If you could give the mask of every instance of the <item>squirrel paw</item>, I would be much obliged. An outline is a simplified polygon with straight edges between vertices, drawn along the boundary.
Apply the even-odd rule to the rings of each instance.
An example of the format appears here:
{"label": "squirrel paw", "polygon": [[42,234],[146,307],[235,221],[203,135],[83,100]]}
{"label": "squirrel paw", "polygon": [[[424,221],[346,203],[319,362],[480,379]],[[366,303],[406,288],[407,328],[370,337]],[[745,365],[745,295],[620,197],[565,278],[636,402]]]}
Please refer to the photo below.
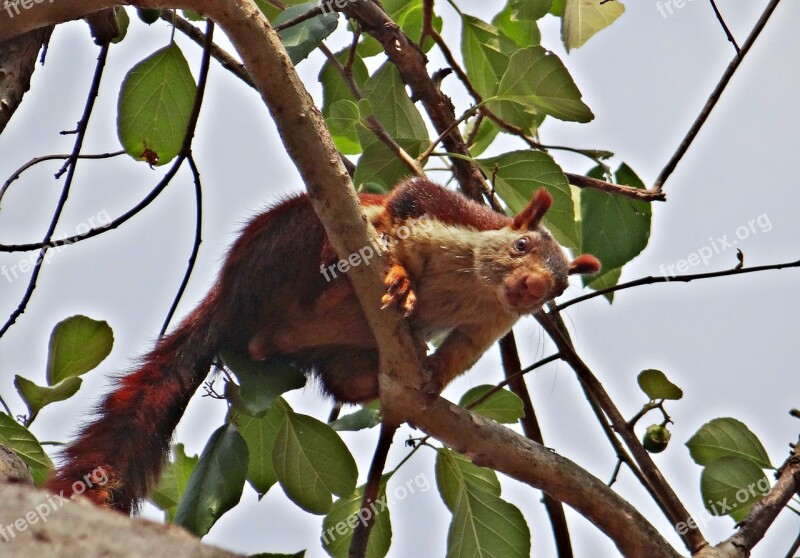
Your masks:
{"label": "squirrel paw", "polygon": [[394,264],[390,269],[384,281],[388,291],[382,296],[382,309],[393,305],[404,311],[405,318],[409,316],[413,313],[416,303],[416,296],[412,288],[411,282],[404,268],[398,264]]}

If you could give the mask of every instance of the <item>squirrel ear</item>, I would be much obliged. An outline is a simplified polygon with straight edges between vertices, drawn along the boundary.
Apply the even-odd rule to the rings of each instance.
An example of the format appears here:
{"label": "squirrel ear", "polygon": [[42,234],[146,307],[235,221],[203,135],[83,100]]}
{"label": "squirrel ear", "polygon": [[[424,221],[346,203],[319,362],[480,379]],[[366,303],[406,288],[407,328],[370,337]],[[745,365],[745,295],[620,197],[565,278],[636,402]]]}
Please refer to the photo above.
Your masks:
{"label": "squirrel ear", "polygon": [[552,198],[547,189],[542,187],[534,193],[529,204],[515,217],[511,228],[514,230],[532,230],[538,227],[542,218],[551,206],[552,202]]}
{"label": "squirrel ear", "polygon": [[601,262],[595,257],[588,254],[583,254],[574,259],[569,265],[568,270],[568,274],[587,274],[592,275],[598,273],[601,269]]}

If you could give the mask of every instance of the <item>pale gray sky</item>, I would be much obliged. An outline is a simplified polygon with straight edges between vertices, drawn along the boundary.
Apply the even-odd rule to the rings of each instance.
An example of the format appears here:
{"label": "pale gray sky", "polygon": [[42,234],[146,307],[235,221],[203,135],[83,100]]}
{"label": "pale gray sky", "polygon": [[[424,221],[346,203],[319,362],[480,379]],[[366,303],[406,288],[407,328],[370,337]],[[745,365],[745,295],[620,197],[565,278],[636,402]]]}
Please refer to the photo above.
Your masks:
{"label": "pale gray sky", "polygon": [[[799,426],[786,412],[800,405],[795,354],[798,269],[698,282],[643,287],[619,293],[612,306],[597,298],[566,311],[579,350],[627,417],[635,413],[644,401],[634,379],[642,368],[660,368],[685,391],[685,398],[668,406],[674,420],[672,445],[655,459],[691,512],[701,516],[700,471],[682,444],[705,422],[720,415],[740,418],[762,439],[774,465],[782,463]],[[669,203],[655,205],[651,241],[645,252],[625,268],[623,280],[654,274],[700,251],[752,221],[757,225],[737,242],[750,266],[797,259],[800,224],[796,216],[799,199],[794,183],[796,127],[800,124],[800,66],[799,5],[784,1],[730,85],[699,137],[666,186]],[[150,347],[182,277],[193,235],[193,189],[184,171],[151,207],[121,229],[60,252],[44,269],[35,296],[19,322],[0,342],[0,392],[19,414],[24,410],[13,389],[13,375],[18,373],[43,383],[49,331],[56,322],[78,312],[109,321],[115,332],[115,349],[72,401],[45,408],[33,427],[40,439],[68,439],[79,417],[99,399],[109,373],[126,369],[132,359]],[[544,143],[612,150],[650,184],[680,140],[734,53],[706,1],[690,0],[665,18],[654,1],[630,1],[625,14],[611,27],[568,56],[563,53],[553,17],[543,24],[544,45],[560,54],[597,118],[588,126],[549,120],[541,131]],[[263,206],[302,186],[257,95],[214,65],[194,147],[206,188],[202,253],[179,313],[186,314],[212,283],[222,253],[243,221]],[[57,132],[74,127],[82,109],[97,52],[83,23],[72,23],[55,31],[45,67],[36,70],[31,93],[0,139],[0,178],[33,156],[70,150],[73,139]],[[547,444],[606,480],[616,463],[567,365],[550,365],[529,379]],[[290,504],[276,486],[261,502],[246,488],[241,505],[221,519],[205,540],[240,552],[292,552],[308,547],[307,557],[325,556],[318,543],[321,521]],[[162,174],[130,161],[82,162],[59,231],[66,234],[104,211],[115,217],[140,200]],[[396,502],[392,509],[394,537],[390,556],[443,556],[449,516],[433,485],[433,452],[422,451],[396,476],[397,487],[422,474],[432,487]],[[168,41],[169,29],[163,22],[149,29],[133,17],[128,39],[113,49],[84,151],[92,153],[119,149],[114,126],[117,89],[128,67]],[[26,174],[4,199],[0,220],[0,238],[5,243],[39,240],[60,191],[53,163]],[[176,435],[195,454],[224,417],[225,404],[195,397]],[[536,556],[553,555],[550,531],[536,492],[506,479],[503,494],[528,517]],[[576,556],[616,557],[615,546],[577,514],[568,512]],[[785,511],[752,556],[764,558],[784,555],[797,530],[797,516]],[[738,42],[742,43],[767,1],[742,3],[718,1]],[[623,472],[616,487],[666,534],[671,527],[630,475]],[[524,364],[552,353],[532,319],[515,328]],[[495,350],[445,393],[455,398],[470,386],[498,380]],[[311,388],[289,397],[296,409],[324,419],[329,406]],[[376,433],[344,434],[365,475]],[[0,316],[11,312],[25,288],[25,279],[9,282],[0,275]],[[720,517],[702,526],[706,537],[715,542],[731,534],[732,520]],[[488,20],[502,2],[460,1],[463,11]],[[733,249],[691,269],[699,272],[730,268],[737,263]],[[319,99],[315,80],[321,59],[316,54],[298,66],[303,78]],[[590,166],[584,159],[555,154],[570,172],[585,172]],[[179,37],[196,75],[199,50]],[[458,46],[458,25],[446,18],[445,37]],[[389,457],[396,464],[408,450],[398,442]],[[444,86],[465,107],[453,77]],[[22,255],[2,255],[0,265],[15,265]],[[564,300],[582,292],[577,284],[565,293]],[[443,66],[434,52],[430,69]],[[682,550],[676,535],[668,539]]]}

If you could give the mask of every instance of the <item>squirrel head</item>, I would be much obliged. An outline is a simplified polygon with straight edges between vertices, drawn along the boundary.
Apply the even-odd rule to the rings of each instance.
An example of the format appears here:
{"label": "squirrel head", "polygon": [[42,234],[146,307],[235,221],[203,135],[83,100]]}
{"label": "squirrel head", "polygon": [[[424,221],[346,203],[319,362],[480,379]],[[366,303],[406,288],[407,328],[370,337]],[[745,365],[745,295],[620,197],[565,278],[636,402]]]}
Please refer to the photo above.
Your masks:
{"label": "squirrel head", "polygon": [[546,302],[562,294],[568,284],[568,276],[574,274],[595,274],[601,269],[601,263],[593,256],[584,254],[570,261],[550,233],[541,223],[544,216],[552,204],[552,197],[544,187],[534,193],[530,202],[513,220],[509,226],[498,231],[483,250],[479,251],[478,260],[483,268],[483,276],[498,285],[496,293],[501,304],[510,311],[519,314],[529,314],[538,310]]}

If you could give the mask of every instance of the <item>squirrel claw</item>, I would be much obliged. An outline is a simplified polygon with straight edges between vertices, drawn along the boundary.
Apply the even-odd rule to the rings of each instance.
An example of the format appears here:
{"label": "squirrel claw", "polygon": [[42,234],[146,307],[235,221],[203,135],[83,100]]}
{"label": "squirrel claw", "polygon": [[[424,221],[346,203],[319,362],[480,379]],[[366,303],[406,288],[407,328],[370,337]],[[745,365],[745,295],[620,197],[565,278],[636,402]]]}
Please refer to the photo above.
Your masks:
{"label": "squirrel claw", "polygon": [[384,281],[388,291],[382,296],[382,310],[393,305],[404,311],[404,317],[409,317],[415,309],[417,297],[412,288],[410,279],[402,265],[394,264],[390,269]]}

